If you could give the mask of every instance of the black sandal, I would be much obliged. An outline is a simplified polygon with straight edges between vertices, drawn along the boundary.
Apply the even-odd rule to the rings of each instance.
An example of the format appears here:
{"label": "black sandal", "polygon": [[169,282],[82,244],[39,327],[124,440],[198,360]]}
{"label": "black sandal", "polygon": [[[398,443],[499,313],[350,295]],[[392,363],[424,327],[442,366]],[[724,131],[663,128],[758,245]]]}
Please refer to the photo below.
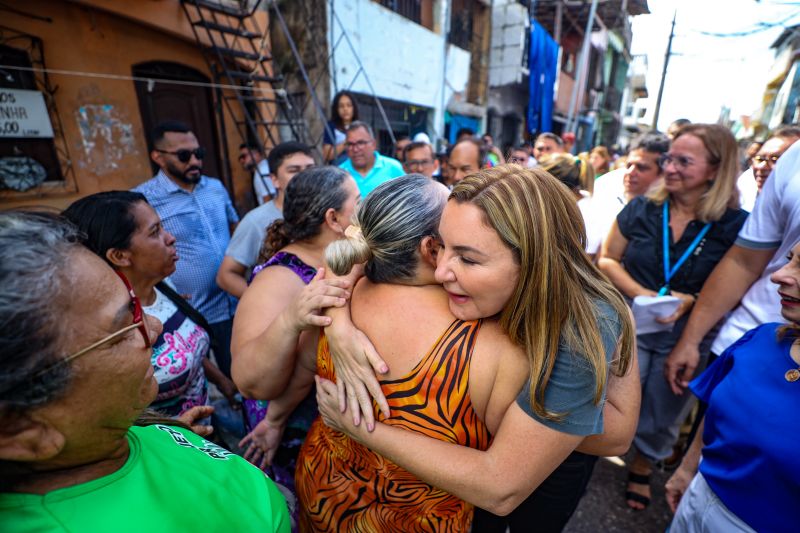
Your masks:
{"label": "black sandal", "polygon": [[[646,508],[650,504],[651,498],[629,490],[626,490],[625,495],[626,500],[636,502],[642,504]],[[632,483],[650,486],[650,475],[646,475],[629,472],[627,482]],[[637,511],[642,509],[637,509],[628,505],[629,508]]]}

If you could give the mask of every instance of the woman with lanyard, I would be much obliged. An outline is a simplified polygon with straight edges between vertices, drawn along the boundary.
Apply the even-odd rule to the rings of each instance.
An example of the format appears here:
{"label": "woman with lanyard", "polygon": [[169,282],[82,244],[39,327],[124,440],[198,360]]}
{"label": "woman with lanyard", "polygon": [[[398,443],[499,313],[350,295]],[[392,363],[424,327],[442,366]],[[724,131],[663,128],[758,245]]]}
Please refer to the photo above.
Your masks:
{"label": "woman with lanyard", "polygon": [[[630,467],[626,497],[628,507],[643,510],[650,502],[649,476],[655,463],[672,456],[680,426],[692,407],[691,395],[675,396],[663,377],[664,362],[680,336],[699,291],[708,276],[735,240],[747,214],[738,207],[735,183],[738,172],[738,151],[736,142],[730,131],[720,125],[694,124],[683,128],[674,139],[669,152],[662,157],[663,184],[648,195],[635,198],[620,212],[603,246],[599,266],[623,294],[632,299],[638,296],[674,296],[681,300],[675,313],[658,321],[675,324],[671,331],[636,335],[642,387],[642,406],[634,444],[637,453]],[[718,330],[714,327],[701,344],[701,353],[705,357]]]}

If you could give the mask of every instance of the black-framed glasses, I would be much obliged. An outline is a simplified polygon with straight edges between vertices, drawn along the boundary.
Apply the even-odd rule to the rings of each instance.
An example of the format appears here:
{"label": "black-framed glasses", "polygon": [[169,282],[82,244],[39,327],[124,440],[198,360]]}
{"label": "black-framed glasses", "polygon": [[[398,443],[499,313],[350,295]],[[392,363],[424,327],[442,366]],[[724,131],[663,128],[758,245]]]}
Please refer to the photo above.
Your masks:
{"label": "black-framed glasses", "polygon": [[414,168],[420,168],[428,166],[434,164],[433,160],[429,159],[422,159],[420,160],[406,160],[405,163],[406,166],[411,169]]}
{"label": "black-framed glasses", "polygon": [[345,147],[348,149],[360,148],[364,148],[369,145],[372,141],[363,140],[359,140],[359,141],[345,143]]}
{"label": "black-framed glasses", "polygon": [[757,155],[752,158],[752,164],[766,164],[770,166],[775,165],[781,155]]}
{"label": "black-framed glasses", "polygon": [[166,154],[176,156],[179,161],[183,163],[188,163],[193,155],[199,160],[203,160],[206,153],[205,149],[201,147],[192,150],[186,149],[182,149],[175,151],[169,151],[157,149],[155,151]]}

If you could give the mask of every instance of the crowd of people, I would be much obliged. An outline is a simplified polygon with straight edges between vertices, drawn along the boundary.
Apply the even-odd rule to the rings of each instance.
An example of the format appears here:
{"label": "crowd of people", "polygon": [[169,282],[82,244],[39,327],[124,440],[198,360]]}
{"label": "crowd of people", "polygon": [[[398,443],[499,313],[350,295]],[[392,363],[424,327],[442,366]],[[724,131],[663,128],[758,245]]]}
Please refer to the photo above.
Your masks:
{"label": "crowd of people", "polygon": [[[601,146],[574,154],[575,135],[541,132],[531,143],[500,149],[489,136],[465,130],[440,154],[425,134],[398,137],[391,157],[380,153],[372,126],[360,120],[356,98],[345,92],[335,95],[320,154],[294,140],[270,148],[241,144],[239,161],[251,174],[258,205],[240,220],[221,181],[202,173],[204,153],[189,125],[169,120],[153,130],[151,158],[160,171],[130,191],[105,191],[79,199],[59,214],[20,210],[0,212],[0,519],[9,531],[106,530],[119,526],[290,531],[562,531],[577,507],[599,457],[628,454],[628,484],[619,502],[641,512],[651,501],[651,472],[660,465],[677,467],[666,487],[675,532],[793,531],[790,507],[800,499],[800,463],[793,449],[800,432],[795,411],[800,377],[800,180],[800,127],[779,127],[743,161],[734,135],[722,125],[679,122],[667,132],[643,134],[621,155]],[[165,504],[180,494],[202,494],[205,502],[188,510]]]}

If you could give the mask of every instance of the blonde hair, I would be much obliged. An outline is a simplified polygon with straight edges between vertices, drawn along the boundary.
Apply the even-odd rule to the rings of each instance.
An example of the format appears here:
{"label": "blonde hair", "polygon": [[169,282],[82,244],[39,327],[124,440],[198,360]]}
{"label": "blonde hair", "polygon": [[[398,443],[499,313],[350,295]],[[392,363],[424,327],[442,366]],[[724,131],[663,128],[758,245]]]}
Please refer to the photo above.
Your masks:
{"label": "blonde hair", "polygon": [[418,250],[423,237],[436,235],[439,221],[446,201],[446,187],[419,174],[409,174],[382,184],[369,194],[359,207],[352,224],[345,233],[346,239],[337,240],[328,245],[325,252],[326,260],[332,271],[338,275],[348,274],[354,264],[366,262],[365,275],[373,283],[394,283],[411,280],[416,274],[419,258]]}
{"label": "blonde hair", "polygon": [[590,155],[593,154],[600,156],[605,162],[604,166],[596,172],[605,173],[610,170],[610,165],[612,161],[611,155],[606,147],[599,144],[590,151]]}
{"label": "blonde hair", "polygon": [[512,295],[500,315],[500,324],[511,340],[524,347],[530,364],[530,388],[531,408],[537,415],[550,420],[559,420],[564,414],[549,412],[544,405],[545,391],[552,374],[560,344],[564,343],[589,362],[595,374],[595,405],[601,401],[606,387],[608,367],[598,319],[596,305],[586,305],[594,300],[608,303],[615,310],[621,325],[620,357],[612,362],[611,369],[617,375],[626,374],[630,364],[634,335],[627,305],[620,294],[585,254],[586,233],[574,198],[559,181],[542,169],[525,169],[517,165],[504,165],[470,175],[455,186],[449,198],[459,202],[469,202],[483,211],[487,222],[513,252],[520,266],[520,276]]}
{"label": "blonde hair", "polygon": [[[734,137],[728,128],[715,124],[687,124],[678,131],[672,142],[685,135],[691,135],[701,140],[707,153],[707,164],[716,167],[716,174],[707,191],[703,194],[697,207],[696,214],[697,219],[702,222],[718,221],[728,208],[739,208],[738,189],[735,184],[739,174],[738,146]],[[669,198],[669,194],[663,183],[646,196],[657,204],[661,204]]]}
{"label": "blonde hair", "polygon": [[586,190],[592,192],[594,180],[594,170],[588,162],[581,158],[568,153],[555,153],[544,156],[539,163],[540,168],[546,171],[555,177],[573,191],[578,192],[581,190]]}

